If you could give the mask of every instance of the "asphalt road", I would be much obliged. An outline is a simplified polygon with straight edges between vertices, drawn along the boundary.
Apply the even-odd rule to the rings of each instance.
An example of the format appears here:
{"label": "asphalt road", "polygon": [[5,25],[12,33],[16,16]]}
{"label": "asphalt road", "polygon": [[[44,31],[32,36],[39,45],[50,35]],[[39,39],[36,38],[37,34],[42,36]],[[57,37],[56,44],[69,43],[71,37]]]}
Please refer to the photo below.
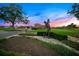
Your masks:
{"label": "asphalt road", "polygon": [[0,30],[0,39],[10,36],[15,35],[19,33],[25,32],[23,31],[4,31]]}

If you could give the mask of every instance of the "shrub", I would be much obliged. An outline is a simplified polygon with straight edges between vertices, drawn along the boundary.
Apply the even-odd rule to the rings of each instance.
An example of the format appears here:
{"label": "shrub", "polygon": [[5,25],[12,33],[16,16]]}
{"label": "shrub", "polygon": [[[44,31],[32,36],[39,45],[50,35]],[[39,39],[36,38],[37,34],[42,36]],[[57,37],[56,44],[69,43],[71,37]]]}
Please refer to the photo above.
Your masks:
{"label": "shrub", "polygon": [[49,36],[56,39],[61,40],[67,40],[67,36],[65,35],[56,34],[52,32],[50,32]]}
{"label": "shrub", "polygon": [[42,36],[46,36],[48,34],[45,32],[37,32],[37,35]]}
{"label": "shrub", "polygon": [[[60,40],[67,40],[67,36],[65,35],[56,34],[52,32],[50,32],[49,35],[49,37],[54,38]],[[37,32],[37,35],[42,36],[47,36],[47,33],[45,32]]]}

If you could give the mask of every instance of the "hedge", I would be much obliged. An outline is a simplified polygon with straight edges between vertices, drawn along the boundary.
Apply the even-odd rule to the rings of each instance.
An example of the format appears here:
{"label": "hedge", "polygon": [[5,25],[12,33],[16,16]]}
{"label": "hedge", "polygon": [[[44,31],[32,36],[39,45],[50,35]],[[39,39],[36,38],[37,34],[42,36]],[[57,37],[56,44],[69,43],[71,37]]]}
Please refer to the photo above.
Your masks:
{"label": "hedge", "polygon": [[[51,38],[54,38],[60,40],[67,40],[67,36],[65,35],[61,35],[51,32],[50,31],[48,36]],[[37,32],[37,35],[42,36],[47,36],[47,32]]]}

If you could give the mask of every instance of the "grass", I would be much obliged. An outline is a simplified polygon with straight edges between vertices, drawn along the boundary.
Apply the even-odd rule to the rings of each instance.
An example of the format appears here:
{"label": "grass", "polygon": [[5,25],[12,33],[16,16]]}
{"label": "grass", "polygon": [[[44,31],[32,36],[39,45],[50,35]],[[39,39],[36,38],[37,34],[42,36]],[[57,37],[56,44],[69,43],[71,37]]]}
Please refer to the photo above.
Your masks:
{"label": "grass", "polygon": [[[40,43],[41,44],[48,48],[53,49],[54,49],[59,53],[64,56],[75,56],[79,54],[74,53],[76,52],[71,51],[68,49],[60,45],[51,44],[44,42],[39,41]],[[79,29],[52,29],[51,32],[61,35],[67,35],[74,36],[79,33]],[[71,47],[75,48],[75,49],[79,50],[78,46],[79,48],[79,43],[74,42],[67,40],[63,40],[63,44],[64,43],[70,46]],[[33,30],[33,32],[46,32],[46,30]],[[37,42],[38,44],[38,41]]]}
{"label": "grass", "polygon": [[[51,29],[51,32],[61,35],[66,35],[75,36],[75,35],[79,34],[79,29]],[[46,32],[45,28],[44,30],[32,30],[35,32]]]}
{"label": "grass", "polygon": [[[24,53],[20,53],[12,51],[7,51],[3,49],[0,49],[0,56],[17,56],[24,55]],[[0,39],[0,48],[3,44],[7,43],[7,39]]]}
{"label": "grass", "polygon": [[56,51],[58,51],[56,52],[62,56],[79,56],[79,54],[78,54],[74,52],[73,53],[73,49],[72,51],[63,46],[56,44],[52,44],[38,40],[38,39],[27,37],[30,39],[35,39],[31,41],[33,42],[41,45],[42,45],[47,48],[52,49]]}
{"label": "grass", "polygon": [[17,56],[22,55],[22,54],[12,51],[8,51],[1,49],[0,50],[0,56]]}
{"label": "grass", "polygon": [[3,38],[5,39],[0,39],[0,46],[1,46],[7,42],[7,39]]}
{"label": "grass", "polygon": [[74,36],[78,34],[79,33],[79,29],[52,29],[51,31],[54,33],[62,35],[67,35]]}
{"label": "grass", "polygon": [[[16,53],[10,51],[6,51],[2,49],[0,49],[0,56],[5,56],[16,55]],[[6,43],[7,39],[1,39],[0,42],[0,47],[1,45]]]}
{"label": "grass", "polygon": [[38,34],[34,32],[27,32],[25,33],[21,33],[18,35],[22,35],[25,36],[23,35],[27,36],[25,35],[30,36],[36,36]]}
{"label": "grass", "polygon": [[75,54],[77,53],[73,52],[73,49],[72,51],[60,45],[54,44],[52,44],[38,40],[37,40],[33,42],[38,43],[48,48],[53,49],[58,52],[61,56],[78,56],[79,54]]}
{"label": "grass", "polygon": [[[33,38],[30,38],[35,40],[32,40],[32,42],[42,45],[47,48],[52,49],[58,52],[60,55],[65,56],[75,56],[79,55],[78,53],[77,55],[74,51],[73,53],[73,49],[72,51],[60,45],[52,44],[47,43]],[[5,51],[7,50],[0,49],[0,56],[9,56],[22,55],[22,54],[12,51]],[[7,39],[2,39],[4,40],[0,40],[0,43],[5,43],[6,42],[7,44]],[[29,36],[28,38],[30,39]]]}
{"label": "grass", "polygon": [[[51,29],[51,32],[62,35],[67,35],[74,36],[78,34],[79,33],[79,29]],[[12,27],[4,28],[0,27],[0,30],[4,30],[9,31],[16,30],[16,29]],[[34,32],[46,32],[45,28],[43,31],[43,29],[39,29],[37,30],[31,30]]]}
{"label": "grass", "polygon": [[76,49],[79,50],[79,43],[77,42],[73,42],[69,40],[63,40],[62,42],[66,44],[71,47]]}
{"label": "grass", "polygon": [[[79,29],[52,29],[51,32],[61,35],[65,35],[68,36],[66,35],[74,36],[78,34],[79,34]],[[79,50],[79,43],[70,41],[71,40],[64,40],[64,38],[62,42],[71,47],[77,49],[75,50]],[[47,30],[36,30],[36,32],[45,32]],[[57,48],[56,45],[55,48]],[[64,50],[63,48],[62,52]],[[52,37],[53,37],[53,36],[52,35]],[[58,37],[58,36],[57,35],[57,37]]]}
{"label": "grass", "polygon": [[6,28],[0,27],[0,30],[4,30],[9,31],[15,30],[15,28],[11,27]]}

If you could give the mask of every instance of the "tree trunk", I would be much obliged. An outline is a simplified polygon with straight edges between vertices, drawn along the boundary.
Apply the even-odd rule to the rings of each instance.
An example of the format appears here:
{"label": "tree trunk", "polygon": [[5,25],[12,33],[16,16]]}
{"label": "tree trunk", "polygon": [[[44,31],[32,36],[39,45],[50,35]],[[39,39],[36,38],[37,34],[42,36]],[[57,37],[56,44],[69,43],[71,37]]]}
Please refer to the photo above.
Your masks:
{"label": "tree trunk", "polygon": [[47,31],[47,35],[49,38],[50,30],[52,29],[48,28]]}
{"label": "tree trunk", "polygon": [[14,22],[12,22],[12,26],[10,27],[16,28],[14,26]]}

